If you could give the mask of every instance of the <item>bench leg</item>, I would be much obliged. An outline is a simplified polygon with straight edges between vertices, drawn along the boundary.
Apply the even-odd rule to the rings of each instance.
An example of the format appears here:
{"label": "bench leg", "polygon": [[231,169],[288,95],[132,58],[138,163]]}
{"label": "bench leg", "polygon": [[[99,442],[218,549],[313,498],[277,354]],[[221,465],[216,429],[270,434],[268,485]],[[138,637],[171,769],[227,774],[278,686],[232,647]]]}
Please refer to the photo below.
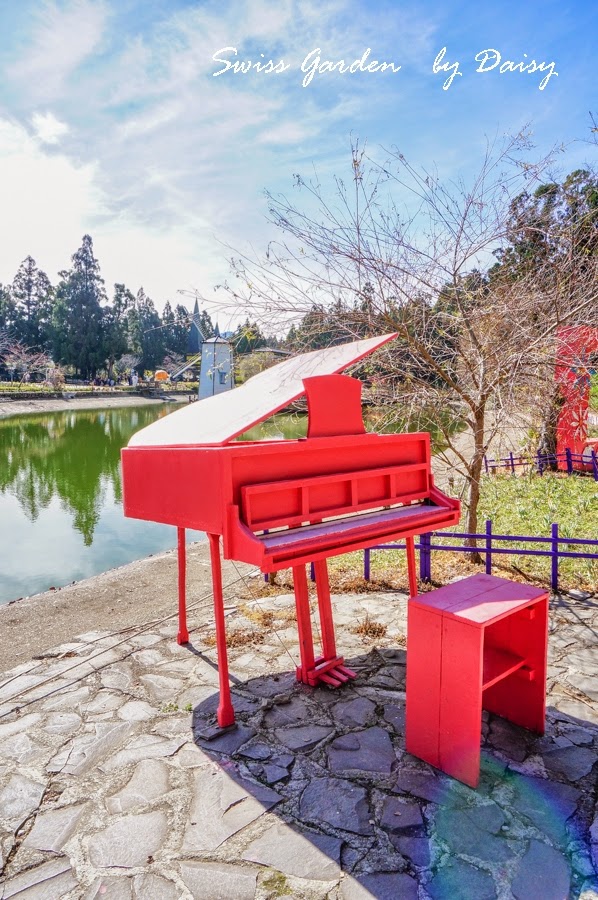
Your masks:
{"label": "bench leg", "polygon": [[224,610],[220,556],[219,535],[208,533],[210,549],[213,589],[218,665],[220,697],[217,715],[217,719],[219,727],[227,727],[233,724],[235,720],[230,691],[229,679]]}
{"label": "bench leg", "polygon": [[418,586],[415,554],[414,537],[406,537],[406,551],[408,572],[409,588],[410,596],[413,597],[417,596],[418,592]]}
{"label": "bench leg", "polygon": [[189,639],[186,616],[186,547],[185,528],[177,528],[178,544],[178,612],[179,624],[177,638],[177,642],[179,645],[187,643]]}

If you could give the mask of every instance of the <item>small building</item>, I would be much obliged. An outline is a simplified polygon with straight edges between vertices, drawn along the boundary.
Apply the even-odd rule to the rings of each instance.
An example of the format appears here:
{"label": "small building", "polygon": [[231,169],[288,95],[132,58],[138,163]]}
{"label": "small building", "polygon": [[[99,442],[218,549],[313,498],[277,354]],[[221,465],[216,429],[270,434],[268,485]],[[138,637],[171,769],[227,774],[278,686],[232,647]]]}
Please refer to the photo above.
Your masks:
{"label": "small building", "polygon": [[231,389],[234,385],[233,362],[232,348],[229,342],[218,336],[206,340],[201,343],[201,366],[199,386],[199,400],[203,399]]}

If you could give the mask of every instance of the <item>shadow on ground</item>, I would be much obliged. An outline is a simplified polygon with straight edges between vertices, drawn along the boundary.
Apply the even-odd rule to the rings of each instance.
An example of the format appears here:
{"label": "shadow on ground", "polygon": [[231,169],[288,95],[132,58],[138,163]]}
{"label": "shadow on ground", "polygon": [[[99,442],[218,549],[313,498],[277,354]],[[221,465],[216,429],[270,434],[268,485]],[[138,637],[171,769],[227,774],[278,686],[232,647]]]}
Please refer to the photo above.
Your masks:
{"label": "shadow on ground", "polygon": [[297,896],[299,878],[322,882],[322,897],[337,886],[341,900],[417,898],[421,887],[430,898],[509,898],[564,900],[598,888],[588,832],[595,798],[596,727],[550,708],[546,735],[541,738],[486,712],[482,722],[482,768],[479,788],[474,791],[404,752],[405,650],[384,649],[346,660],[359,677],[338,691],[298,685],[292,673],[254,678],[232,688],[238,726],[213,736],[218,695],[213,695],[195,708],[193,718],[194,741],[213,761],[197,784],[191,812],[194,828],[186,832],[187,849],[211,851],[270,809],[268,829],[240,850],[240,859],[270,867],[276,896]]}

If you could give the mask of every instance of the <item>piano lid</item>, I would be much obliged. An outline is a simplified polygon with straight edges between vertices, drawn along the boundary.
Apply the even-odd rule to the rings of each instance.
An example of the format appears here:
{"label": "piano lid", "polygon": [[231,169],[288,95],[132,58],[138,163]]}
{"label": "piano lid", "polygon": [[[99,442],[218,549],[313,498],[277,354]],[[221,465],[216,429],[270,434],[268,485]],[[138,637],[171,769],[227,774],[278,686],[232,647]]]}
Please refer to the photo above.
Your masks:
{"label": "piano lid", "polygon": [[338,373],[396,337],[396,332],[379,337],[366,339],[303,354],[284,361],[254,376],[237,388],[193,403],[158,420],[134,434],[129,441],[129,447],[205,445],[223,445],[288,405],[304,393],[303,378]]}

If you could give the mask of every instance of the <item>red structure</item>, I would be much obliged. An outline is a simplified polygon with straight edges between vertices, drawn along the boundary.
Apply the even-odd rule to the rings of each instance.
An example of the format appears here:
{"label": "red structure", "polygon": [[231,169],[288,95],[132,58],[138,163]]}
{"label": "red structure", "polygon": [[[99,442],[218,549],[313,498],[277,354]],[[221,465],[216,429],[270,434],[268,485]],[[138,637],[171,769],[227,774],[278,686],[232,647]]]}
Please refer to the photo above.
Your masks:
{"label": "red structure", "polygon": [[406,750],[474,788],[479,781],[481,712],[485,709],[540,734],[544,734],[548,615],[548,593],[536,587],[516,583],[489,575],[479,574],[410,600],[408,614]]}
{"label": "red structure", "polygon": [[[563,402],[557,425],[557,442],[558,468],[565,470],[567,466],[564,453],[567,448],[575,455],[582,455],[594,442],[588,441],[587,434],[590,380],[594,370],[592,366],[592,355],[598,352],[598,329],[588,326],[575,326],[560,328],[557,334],[557,360],[555,368],[555,381],[559,384]],[[585,468],[584,464],[573,462],[576,468]]]}
{"label": "red structure", "polygon": [[[122,454],[125,515],[171,524],[179,528],[179,644],[188,641],[185,607],[185,527],[206,531],[210,542],[220,686],[219,726],[235,722],[228,681],[227,652],[220,566],[220,541],[222,537],[224,558],[254,563],[265,573],[291,567],[293,571],[301,659],[296,678],[309,685],[323,682],[335,688],[354,676],[336,650],[326,559],[399,537],[406,539],[410,594],[417,595],[414,536],[459,522],[460,503],[439,492],[432,481],[429,434],[366,434],[361,415],[361,384],[353,378],[336,374],[397,335],[392,334],[294,357],[256,376],[239,389],[195,403],[160,420],[134,435]],[[234,442],[234,438],[303,394],[307,393],[309,422],[307,439],[280,441]],[[314,561],[322,644],[319,657],[314,652],[305,564]]]}

